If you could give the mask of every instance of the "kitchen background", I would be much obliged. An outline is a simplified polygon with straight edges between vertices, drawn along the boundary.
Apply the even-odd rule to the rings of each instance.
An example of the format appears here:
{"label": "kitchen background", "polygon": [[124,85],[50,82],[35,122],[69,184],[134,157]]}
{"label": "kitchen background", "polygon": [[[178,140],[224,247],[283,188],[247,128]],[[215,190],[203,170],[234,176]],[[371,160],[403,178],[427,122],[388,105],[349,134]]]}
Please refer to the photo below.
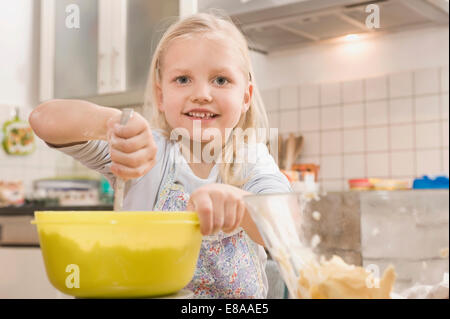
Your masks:
{"label": "kitchen background", "polygon": [[[135,0],[122,1],[66,0],[17,0],[0,2],[0,124],[12,119],[18,106],[21,119],[26,121],[31,111],[41,102],[50,98],[79,98],[114,107],[133,107],[141,113],[140,103],[152,46],[163,28],[159,21],[170,19],[179,14],[220,7],[238,19],[250,42],[255,77],[267,108],[271,127],[277,127],[284,137],[293,132],[304,137],[302,152],[293,162],[320,166],[317,179],[323,189],[330,193],[349,190],[349,179],[377,178],[413,181],[417,176],[449,175],[449,62],[448,0],[396,0],[372,1],[380,7],[381,29],[369,31],[364,24],[367,2],[351,0],[280,0],[276,1],[204,0],[157,1]],[[337,253],[349,262],[357,264],[396,262],[403,288],[414,282],[437,284],[448,269],[448,190],[433,193],[393,192],[389,195],[368,192],[360,197],[357,192],[336,193],[322,199],[318,210],[328,212],[329,220],[324,222],[323,231],[332,234],[321,243],[327,253]],[[3,208],[0,217],[0,297],[60,297],[46,280],[34,227],[29,224],[33,211],[21,211]],[[13,156],[0,149],[0,181],[23,181],[26,197],[35,195],[35,181],[53,178],[101,178],[98,174],[85,168],[68,156],[49,148],[37,137],[35,151],[25,156]],[[81,8],[81,28],[73,31],[59,25],[66,14],[63,9],[74,2]],[[433,212],[433,224],[425,217],[430,233],[421,233],[412,239],[405,235],[417,231],[412,215]],[[126,37],[113,37],[122,27],[127,26]],[[89,38],[89,45],[80,45],[82,39],[74,34]],[[446,260],[437,252],[447,246]],[[406,249],[413,239],[418,248],[414,250]],[[429,262],[427,274],[423,273],[425,261]],[[380,238],[389,239],[389,244],[380,244]],[[139,34],[138,29],[148,29],[147,34]],[[71,50],[63,49],[74,40]],[[385,230],[386,224],[397,228]],[[146,11],[150,19],[141,18]],[[107,65],[114,65],[114,73]]]}
{"label": "kitchen background", "polygon": [[[281,133],[298,132],[304,136],[304,147],[298,159],[299,163],[313,163],[320,165],[319,180],[325,190],[344,190],[348,188],[347,179],[370,177],[393,178],[411,178],[428,174],[448,174],[448,112],[449,108],[448,25],[409,30],[376,37],[345,40],[335,43],[322,43],[304,48],[285,50],[267,55],[252,51],[252,55],[256,77],[268,111],[271,127],[278,127]],[[0,123],[12,118],[16,106],[20,107],[21,118],[26,119],[33,108],[39,104],[39,49],[40,9],[37,1],[24,0],[11,3],[2,3],[0,9],[3,45],[0,56],[3,65],[0,77]],[[0,175],[4,180],[17,179],[24,181],[27,191],[32,191],[32,180],[59,175],[96,175],[79,165],[69,157],[49,148],[38,138],[36,151],[27,157],[9,156],[4,152],[0,152]]]}

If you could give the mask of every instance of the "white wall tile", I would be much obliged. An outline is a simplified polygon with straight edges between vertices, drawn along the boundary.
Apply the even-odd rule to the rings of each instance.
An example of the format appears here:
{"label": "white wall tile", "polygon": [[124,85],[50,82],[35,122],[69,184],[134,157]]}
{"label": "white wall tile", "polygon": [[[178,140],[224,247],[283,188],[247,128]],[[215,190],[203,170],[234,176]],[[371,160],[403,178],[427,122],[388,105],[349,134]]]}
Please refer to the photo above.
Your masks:
{"label": "white wall tile", "polygon": [[320,160],[319,156],[312,156],[300,155],[298,162],[304,164],[313,164],[320,165]]}
{"label": "white wall tile", "polygon": [[312,108],[310,109],[300,110],[300,129],[302,132],[305,131],[312,131],[319,130],[320,128],[320,117],[319,108]]}
{"label": "white wall tile", "polygon": [[269,127],[272,128],[279,128],[279,113],[277,112],[268,112]]}
{"label": "white wall tile", "polygon": [[438,93],[440,89],[440,72],[438,68],[431,68],[429,69],[424,69],[418,70],[414,73],[415,85],[415,94],[423,94]]}
{"label": "white wall tile", "polygon": [[280,125],[279,130],[284,133],[287,132],[298,132],[299,130],[298,115],[298,110],[292,110],[290,111],[284,111],[280,113],[280,122],[279,120]]}
{"label": "white wall tile", "polygon": [[413,102],[412,98],[403,98],[397,99],[390,100],[389,112],[390,114],[390,124],[403,123],[409,123],[413,121]]}
{"label": "white wall tile", "polygon": [[411,150],[414,146],[414,136],[415,132],[414,128],[412,124],[405,125],[399,125],[391,126],[390,131],[390,141],[392,150],[403,150],[407,149]]}
{"label": "white wall tile", "polygon": [[441,143],[441,130],[439,121],[434,123],[420,123],[416,125],[416,148],[429,148],[440,147]]}
{"label": "white wall tile", "polygon": [[9,167],[16,165],[15,164],[15,158],[13,156],[6,154],[5,155],[2,160],[1,166],[0,167],[5,169],[4,170],[5,171],[9,170],[7,169],[6,168]]}
{"label": "white wall tile", "polygon": [[290,86],[286,87],[282,87],[280,90],[280,102],[279,109],[283,110],[288,109],[294,109],[298,108],[298,91],[299,91],[297,86]]}
{"label": "white wall tile", "polygon": [[389,146],[388,137],[388,128],[386,127],[378,127],[376,128],[368,128],[366,132],[367,139],[366,143],[367,147],[367,151],[383,151],[388,150]]}
{"label": "white wall tile", "polygon": [[68,169],[72,167],[73,165],[73,159],[69,156],[65,154],[58,151],[54,150],[56,158],[56,167],[63,169]]}
{"label": "white wall tile", "polygon": [[368,177],[388,177],[389,175],[389,154],[387,153],[373,153],[367,155],[367,169]]}
{"label": "white wall tile", "polygon": [[317,106],[319,105],[319,101],[320,87],[318,84],[304,84],[306,85],[301,85],[300,90],[300,106],[301,108]]}
{"label": "white wall tile", "polygon": [[56,166],[57,161],[58,159],[56,151],[47,147],[44,150],[43,155],[44,153],[44,163],[39,165],[44,165],[47,167],[53,168],[53,170]]}
{"label": "white wall tile", "polygon": [[447,148],[443,150],[442,155],[442,161],[444,166],[443,169],[443,173],[445,173],[448,177],[449,173],[449,149]]}
{"label": "white wall tile", "polygon": [[340,104],[341,100],[341,90],[339,81],[334,83],[325,83],[321,85],[321,105],[333,105]]}
{"label": "white wall tile", "polygon": [[34,153],[28,156],[30,156],[30,157],[14,156],[11,157],[14,159],[14,166],[15,166],[21,169],[20,170],[28,168],[31,166],[33,166],[33,162],[31,160],[30,162],[31,155],[32,156],[36,154]]}
{"label": "white wall tile", "polygon": [[367,102],[366,107],[366,125],[370,126],[371,125],[384,125],[388,123],[388,103],[385,99],[384,101]]}
{"label": "white wall tile", "polygon": [[2,163],[2,166],[0,170],[1,175],[1,179],[4,181],[8,181],[11,180],[10,173],[11,175],[11,171],[10,166],[8,166]]}
{"label": "white wall tile", "polygon": [[442,68],[441,69],[441,92],[448,92],[449,90],[449,67],[447,66]]}
{"label": "white wall tile", "polygon": [[373,100],[384,99],[387,97],[387,77],[385,76],[381,76],[383,77],[367,78],[365,84],[365,96],[367,101]]}
{"label": "white wall tile", "polygon": [[415,103],[415,121],[423,121],[436,120],[440,118],[440,112],[439,108],[440,102],[438,95],[434,95],[430,96],[417,97]]}
{"label": "white wall tile", "polygon": [[264,102],[266,109],[266,110],[270,111],[274,110],[278,110],[279,106],[279,100],[278,102],[279,96],[279,89],[268,89],[261,92],[262,98]]}
{"label": "white wall tile", "polygon": [[345,82],[341,85],[343,85],[343,103],[345,103],[360,102],[364,100],[363,84],[363,80],[354,80],[356,81],[351,81]]}
{"label": "white wall tile", "polygon": [[321,108],[321,128],[324,129],[336,129],[341,128],[341,107],[339,106],[331,106],[329,107],[325,107]]}
{"label": "white wall tile", "polygon": [[321,159],[320,177],[323,179],[342,178],[342,157],[337,155],[333,155],[331,156],[322,156]]}
{"label": "white wall tile", "polygon": [[302,133],[304,139],[302,153],[300,154],[307,156],[315,155],[319,155],[320,153],[320,133],[318,132],[308,132],[306,133]]}
{"label": "white wall tile", "polygon": [[444,121],[443,121],[441,126],[442,128],[442,146],[447,147],[449,147],[449,122],[450,121],[446,120]]}
{"label": "white wall tile", "polygon": [[402,73],[391,74],[389,77],[389,88],[391,97],[405,97],[413,95],[413,76],[412,72],[404,72]]}
{"label": "white wall tile", "polygon": [[340,154],[342,151],[342,135],[340,130],[336,130],[334,131],[328,131],[322,132],[321,137],[321,153],[329,155],[330,154]]}
{"label": "white wall tile", "polygon": [[344,128],[355,127],[361,127],[365,125],[365,118],[364,116],[365,112],[365,108],[364,104],[363,104],[357,103],[359,104],[352,104],[344,105],[342,109],[343,115],[343,126]]}
{"label": "white wall tile", "polygon": [[416,154],[417,166],[417,170],[416,172],[417,176],[428,175],[441,174],[442,172],[441,165],[441,161],[442,155],[440,150],[419,150]]}
{"label": "white wall tile", "polygon": [[365,176],[365,158],[363,154],[350,154],[348,155],[344,155],[344,178],[348,179],[359,178],[364,178]]}
{"label": "white wall tile", "polygon": [[33,169],[33,180],[35,180],[52,176],[54,175],[53,170],[51,174],[42,174],[44,173],[48,173],[49,171],[49,169],[44,170],[41,168],[37,168]]}
{"label": "white wall tile", "polygon": [[351,129],[347,130],[344,130],[343,135],[343,150],[345,153],[356,152],[363,152],[365,148],[364,145],[364,129]]}
{"label": "white wall tile", "polygon": [[[3,165],[4,165],[4,161],[7,157],[7,156],[6,152],[3,152],[3,150],[0,150],[0,171]],[[1,177],[1,173],[0,175]]]}
{"label": "white wall tile", "polygon": [[0,119],[2,123],[7,120],[8,120],[14,116],[14,111],[13,113],[14,107],[15,106],[9,105],[0,105]]}
{"label": "white wall tile", "polygon": [[48,168],[46,169],[42,172],[42,173],[44,177],[52,177],[56,176],[56,168]]}
{"label": "white wall tile", "polygon": [[396,177],[403,176],[414,176],[415,174],[414,166],[415,158],[415,153],[412,151],[402,151],[398,152],[391,152],[391,170],[392,176]]}
{"label": "white wall tile", "polygon": [[344,181],[342,180],[325,180],[321,182],[321,189],[327,192],[339,192],[343,190],[344,188]]}
{"label": "white wall tile", "polygon": [[446,94],[441,95],[441,117],[445,119],[448,119],[449,117],[449,95],[448,93]]}

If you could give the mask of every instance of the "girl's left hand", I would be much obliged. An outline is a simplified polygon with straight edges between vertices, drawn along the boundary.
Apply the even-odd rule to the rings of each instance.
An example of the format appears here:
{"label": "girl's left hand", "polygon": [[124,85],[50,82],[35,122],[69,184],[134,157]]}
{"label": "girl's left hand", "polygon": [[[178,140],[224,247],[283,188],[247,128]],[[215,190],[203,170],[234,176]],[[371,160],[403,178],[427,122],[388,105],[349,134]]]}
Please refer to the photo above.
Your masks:
{"label": "girl's left hand", "polygon": [[209,184],[196,189],[191,195],[187,206],[187,210],[196,211],[199,217],[201,232],[204,236],[216,233],[221,230],[227,233],[231,232],[240,226],[246,210],[242,197],[248,193],[236,187],[225,184]]}

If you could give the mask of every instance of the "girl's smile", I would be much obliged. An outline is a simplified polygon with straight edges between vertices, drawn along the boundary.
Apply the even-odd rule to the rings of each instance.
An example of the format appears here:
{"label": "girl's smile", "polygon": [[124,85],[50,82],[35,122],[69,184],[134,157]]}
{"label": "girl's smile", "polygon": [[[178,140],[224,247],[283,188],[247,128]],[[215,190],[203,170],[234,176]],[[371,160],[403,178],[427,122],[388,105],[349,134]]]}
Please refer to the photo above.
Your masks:
{"label": "girl's smile", "polygon": [[199,120],[203,123],[209,122],[213,121],[219,117],[220,115],[214,112],[204,108],[196,108],[182,114],[192,120]]}

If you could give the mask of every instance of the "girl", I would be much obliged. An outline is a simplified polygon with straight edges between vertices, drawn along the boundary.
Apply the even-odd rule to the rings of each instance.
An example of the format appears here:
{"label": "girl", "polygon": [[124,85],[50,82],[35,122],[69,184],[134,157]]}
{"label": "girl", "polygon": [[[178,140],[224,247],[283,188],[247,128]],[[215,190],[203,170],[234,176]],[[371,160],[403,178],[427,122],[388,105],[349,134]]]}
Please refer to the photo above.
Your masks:
{"label": "girl", "polygon": [[[238,143],[230,136],[239,129],[245,130],[249,141],[256,135],[252,129],[266,127],[267,117],[256,87],[245,38],[230,20],[215,15],[200,13],[180,20],[168,29],[157,46],[150,68],[144,110],[151,110],[150,123],[136,112],[125,126],[119,125],[120,111],[79,100],[52,100],[39,105],[32,113],[29,119],[35,133],[49,145],[75,158],[91,169],[100,171],[114,186],[116,175],[127,180],[123,209],[128,210],[192,210],[198,212],[201,231],[204,237],[195,273],[187,288],[192,290],[197,298],[265,298],[267,294],[267,279],[265,273],[266,256],[261,237],[242,200],[244,195],[253,193],[290,192],[289,182],[279,170],[264,143]],[[214,155],[212,163],[194,153],[195,161],[188,155],[196,150],[204,150],[208,145],[221,148],[220,156]],[[243,163],[236,160],[241,153],[255,153],[255,161]],[[175,130],[187,132],[190,139],[181,141],[169,137]],[[196,134],[196,126],[200,126],[200,134]],[[216,138],[210,138],[212,130]]]}

